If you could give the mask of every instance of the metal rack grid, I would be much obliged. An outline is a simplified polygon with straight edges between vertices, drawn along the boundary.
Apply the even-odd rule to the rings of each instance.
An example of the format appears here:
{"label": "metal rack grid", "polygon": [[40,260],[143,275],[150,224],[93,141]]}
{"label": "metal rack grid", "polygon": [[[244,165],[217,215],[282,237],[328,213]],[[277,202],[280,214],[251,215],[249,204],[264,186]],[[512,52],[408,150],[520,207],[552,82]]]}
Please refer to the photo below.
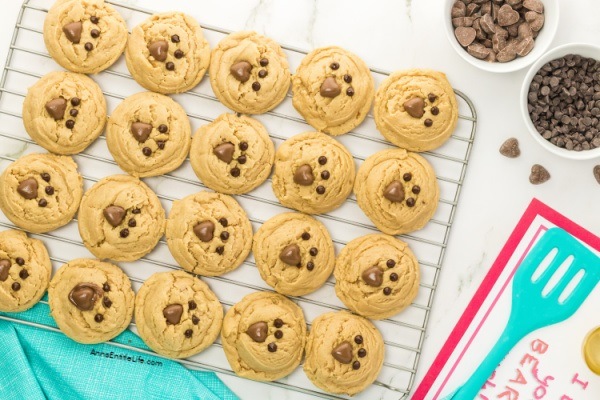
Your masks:
{"label": "metal rack grid", "polygon": [[[398,316],[374,322],[383,334],[386,345],[386,356],[383,369],[373,386],[354,398],[375,398],[390,399],[407,398],[413,386],[431,308],[476,130],[477,120],[474,105],[466,95],[456,89],[459,102],[459,122],[456,132],[441,149],[423,154],[434,165],[441,190],[440,206],[431,222],[421,231],[399,237],[410,244],[419,260],[422,276],[419,295],[412,305]],[[46,73],[60,68],[51,60],[44,46],[41,27],[51,0],[24,0],[16,23],[0,84],[0,162],[3,168],[24,153],[44,151],[29,138],[22,125],[21,106],[27,87]],[[340,209],[316,217],[330,229],[337,252],[352,238],[377,231],[357,206],[355,198],[351,196]],[[239,269],[224,276],[204,278],[218,295],[226,310],[247,293],[258,290],[271,290],[259,277],[251,255]],[[168,211],[173,200],[206,188],[193,174],[188,159],[180,169],[159,178],[149,178],[144,181],[155,191]],[[173,96],[187,111],[194,130],[201,124],[209,122],[226,109],[217,102],[205,77],[198,87],[184,94]],[[291,107],[291,93],[276,110],[255,117],[265,125],[276,145],[291,135],[311,129]],[[74,157],[80,167],[87,188],[101,177],[120,172],[105,146],[102,136],[84,152]],[[378,134],[371,113],[361,126],[338,139],[350,149],[357,165],[376,150],[393,147]],[[122,59],[109,69],[93,77],[103,88],[110,112],[125,97],[142,89],[131,79]],[[268,218],[285,210],[270,191],[270,180],[250,194],[234,196],[246,210],[255,229]],[[121,264],[137,289],[150,274],[158,270],[180,269],[167,251],[165,241],[161,240],[154,252],[136,262]],[[344,308],[334,294],[332,276],[324,287],[312,294],[290,298],[302,307],[309,322],[322,312]],[[89,256],[80,239],[75,221],[52,233],[33,235],[44,240],[52,255],[59,249],[66,250],[74,257]],[[224,375],[235,376],[226,361],[218,342],[201,354],[179,362],[187,367],[214,371]],[[263,384],[281,387],[315,397],[334,399],[343,398],[324,393],[312,385],[298,368],[292,375],[279,381]],[[147,17],[152,11],[110,1],[124,15],[130,28]],[[211,47],[230,31],[202,24]],[[282,46],[292,66],[297,65],[307,51],[289,46]],[[56,331],[54,327],[23,321],[5,315],[0,318]],[[373,67],[372,72],[378,83],[389,74]],[[0,212],[0,230],[14,227]],[[155,353],[112,342],[116,346],[144,352],[159,357]],[[52,256],[54,269],[68,260]]]}

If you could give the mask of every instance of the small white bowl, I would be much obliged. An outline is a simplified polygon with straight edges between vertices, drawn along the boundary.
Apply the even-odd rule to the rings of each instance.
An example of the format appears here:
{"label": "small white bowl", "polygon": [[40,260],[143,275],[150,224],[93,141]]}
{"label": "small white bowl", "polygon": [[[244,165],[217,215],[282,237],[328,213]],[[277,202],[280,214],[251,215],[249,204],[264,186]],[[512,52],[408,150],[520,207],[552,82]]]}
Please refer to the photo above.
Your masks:
{"label": "small white bowl", "polygon": [[496,62],[493,63],[478,59],[470,55],[458,42],[455,36],[451,18],[451,9],[456,0],[445,0],[443,15],[444,24],[447,36],[451,45],[462,58],[477,68],[490,72],[503,73],[513,72],[524,68],[533,62],[547,50],[554,38],[557,30],[559,19],[559,0],[543,0],[545,19],[544,25],[536,39],[534,47],[530,53],[524,57],[519,57],[509,62],[504,63]]}
{"label": "small white bowl", "polygon": [[522,85],[520,96],[520,107],[525,124],[528,130],[535,140],[544,148],[552,153],[567,159],[580,160],[587,160],[600,157],[600,148],[588,150],[576,151],[558,147],[542,137],[535,128],[528,112],[528,96],[529,88],[534,76],[542,66],[548,62],[572,53],[581,56],[600,60],[600,47],[591,44],[575,43],[571,43],[556,47],[545,54],[536,61],[531,67],[526,75]]}

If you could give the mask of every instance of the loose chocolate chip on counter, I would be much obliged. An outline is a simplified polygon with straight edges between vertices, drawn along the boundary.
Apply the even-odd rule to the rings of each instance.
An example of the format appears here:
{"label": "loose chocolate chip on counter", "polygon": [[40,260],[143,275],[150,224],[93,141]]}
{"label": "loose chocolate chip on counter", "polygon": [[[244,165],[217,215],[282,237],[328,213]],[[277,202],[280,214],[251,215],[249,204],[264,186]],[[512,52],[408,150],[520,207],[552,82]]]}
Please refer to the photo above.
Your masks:
{"label": "loose chocolate chip on counter", "polygon": [[261,70],[258,73],[259,78],[265,78],[268,74],[267,70],[263,70],[265,69]]}
{"label": "loose chocolate chip on counter", "polygon": [[368,285],[374,287],[378,287],[382,285],[383,281],[383,271],[377,266],[373,266],[362,272],[361,276],[364,282]]}
{"label": "loose chocolate chip on counter", "polygon": [[330,177],[330,172],[326,170],[325,170],[321,172],[321,178],[325,180],[328,180]]}
{"label": "loose chocolate chip on counter", "polygon": [[197,304],[194,300],[190,300],[189,302],[188,300],[188,306],[189,310],[195,310],[197,308]]}
{"label": "loose chocolate chip on counter", "polygon": [[320,156],[318,159],[318,163],[321,165],[325,165],[327,162],[327,157],[323,156]]}
{"label": "loose chocolate chip on counter", "polygon": [[94,318],[95,322],[100,323],[104,320],[104,319],[103,315],[99,314],[96,314]]}
{"label": "loose chocolate chip on counter", "polygon": [[424,111],[425,104],[424,100],[420,97],[415,97],[410,99],[403,103],[403,108],[411,117],[416,118],[420,118],[424,115],[425,109]]}
{"label": "loose chocolate chip on counter", "polygon": [[224,246],[218,246],[215,251],[217,254],[222,255],[224,252]]}
{"label": "loose chocolate chip on counter", "polygon": [[53,186],[48,186],[45,188],[45,192],[46,194],[51,196],[52,195],[55,193],[55,190]]}
{"label": "loose chocolate chip on counter", "polygon": [[15,260],[16,262],[19,266],[23,266],[25,264],[25,260],[21,257],[17,257]]}
{"label": "loose chocolate chip on counter", "polygon": [[180,304],[171,304],[166,306],[163,310],[163,315],[166,320],[167,324],[176,325],[181,321],[181,317],[183,313],[183,306]]}
{"label": "loose chocolate chip on counter", "polygon": [[36,179],[32,178],[28,178],[20,183],[17,188],[17,192],[24,198],[28,200],[36,198],[38,195],[38,183]]}
{"label": "loose chocolate chip on counter", "polygon": [[286,264],[292,266],[296,266],[301,263],[301,258],[300,249],[298,245],[294,244],[290,244],[283,248],[279,255],[279,259]]}
{"label": "loose chocolate chip on counter", "polygon": [[79,283],[72,289],[68,296],[71,303],[76,306],[79,310],[86,311],[93,309],[95,303],[103,294],[100,287],[92,283]]}
{"label": "loose chocolate chip on counter", "polygon": [[355,93],[354,89],[351,87],[349,87],[346,91],[347,96],[352,97]]}
{"label": "loose chocolate chip on counter", "polygon": [[280,339],[283,337],[283,332],[280,330],[276,330],[274,334],[275,338]]}
{"label": "loose chocolate chip on counter", "polygon": [[103,304],[105,308],[110,308],[112,306],[112,302],[108,297],[104,297],[103,300]]}
{"label": "loose chocolate chip on counter", "polygon": [[126,238],[128,237],[130,233],[129,229],[125,228],[120,231],[120,237],[122,238]]}
{"label": "loose chocolate chip on counter", "polygon": [[96,29],[92,29],[90,32],[91,37],[94,38],[98,38],[100,35],[100,31]]}
{"label": "loose chocolate chip on counter", "polygon": [[360,335],[356,335],[354,339],[355,343],[359,345],[363,343],[363,337]]}
{"label": "loose chocolate chip on counter", "polygon": [[99,20],[100,19],[96,16],[92,16],[91,15],[90,20],[93,24],[98,24]]}
{"label": "loose chocolate chip on counter", "polygon": [[535,185],[536,185],[544,183],[550,179],[550,174],[543,166],[538,164],[534,164],[531,169],[531,173],[529,177],[529,182]]}
{"label": "loose chocolate chip on counter", "polygon": [[213,239],[215,226],[213,222],[206,220],[208,221],[203,221],[196,224],[193,228],[194,234],[203,242],[209,242]]}
{"label": "loose chocolate chip on counter", "polygon": [[353,351],[352,346],[348,341],[344,341],[338,345],[332,350],[331,355],[338,361],[343,364],[350,364],[352,360]]}
{"label": "loose chocolate chip on counter", "polygon": [[403,180],[407,182],[408,182],[412,179],[412,175],[409,171],[408,173],[404,173],[403,176]]}
{"label": "loose chocolate chip on counter", "polygon": [[84,47],[86,51],[89,51],[93,50],[94,47],[92,43],[90,42],[86,42],[88,43],[85,43]]}
{"label": "loose chocolate chip on counter", "polygon": [[399,180],[394,180],[386,187],[382,195],[387,199],[392,202],[402,202],[405,197],[405,193],[403,184]]}
{"label": "loose chocolate chip on counter", "polygon": [[277,328],[281,328],[283,325],[283,321],[280,319],[278,318],[274,320],[274,326]]}
{"label": "loose chocolate chip on counter", "polygon": [[38,201],[38,206],[41,207],[46,207],[48,204],[47,200],[43,198]]}
{"label": "loose chocolate chip on counter", "polygon": [[254,82],[253,81],[252,86],[253,91],[259,91],[261,88],[261,84],[258,82]]}
{"label": "loose chocolate chip on counter", "polygon": [[76,109],[72,109],[69,111],[69,115],[73,117],[77,117],[79,111]]}
{"label": "loose chocolate chip on counter", "polygon": [[150,135],[153,128],[151,124],[140,122],[133,122],[130,127],[130,131],[133,136],[139,143],[143,143],[147,140]]}
{"label": "loose chocolate chip on counter", "polygon": [[193,334],[193,330],[191,329],[187,329],[184,333],[185,337],[187,338],[191,338]]}
{"label": "loose chocolate chip on counter", "polygon": [[259,63],[262,67],[266,67],[269,63],[269,60],[266,58],[262,58]]}
{"label": "loose chocolate chip on counter", "polygon": [[506,157],[511,158],[515,158],[519,156],[520,154],[520,150],[518,140],[515,138],[509,138],[502,144],[499,150],[500,154]]}
{"label": "loose chocolate chip on counter", "polygon": [[199,323],[199,318],[196,316],[192,316],[192,322],[195,326],[196,325]]}
{"label": "loose chocolate chip on counter", "polygon": [[172,62],[168,62],[165,64],[165,68],[170,71],[173,71],[175,68],[175,64]]}
{"label": "loose chocolate chip on counter", "polygon": [[461,46],[466,47],[473,43],[476,37],[476,30],[471,27],[460,26],[455,29],[455,35],[458,41]]}
{"label": "loose chocolate chip on counter", "polygon": [[433,121],[432,120],[428,118],[429,119],[425,119],[424,124],[427,127],[431,127],[433,125]]}
{"label": "loose chocolate chip on counter", "polygon": [[415,204],[415,199],[411,197],[409,197],[406,201],[407,206],[409,207],[413,207]]}
{"label": "loose chocolate chip on counter", "polygon": [[321,195],[325,193],[325,191],[326,191],[324,186],[321,185],[317,186],[316,191],[316,192]]}
{"label": "loose chocolate chip on counter", "polygon": [[309,261],[306,266],[306,267],[308,271],[312,271],[314,268],[314,263],[311,261]]}
{"label": "loose chocolate chip on counter", "polygon": [[110,290],[110,284],[109,286],[108,282],[106,282],[104,283],[102,288],[104,292],[109,292]]}
{"label": "loose chocolate chip on counter", "polygon": [[218,159],[224,162],[229,163],[232,161],[235,148],[233,144],[229,142],[228,142],[220,144],[213,149],[213,152]]}
{"label": "loose chocolate chip on counter", "polygon": [[184,55],[183,51],[182,51],[178,49],[174,53],[174,57],[177,59],[181,59]]}
{"label": "loose chocolate chip on counter", "polygon": [[269,343],[267,347],[269,352],[276,352],[277,350],[277,344],[273,342]]}
{"label": "loose chocolate chip on counter", "polygon": [[166,142],[164,141],[158,141],[156,142],[158,149],[163,150],[165,148]]}
{"label": "loose chocolate chip on counter", "polygon": [[352,368],[355,370],[361,369],[360,368],[361,365],[359,361],[354,361],[352,365]]}
{"label": "loose chocolate chip on counter", "polygon": [[230,170],[230,174],[234,177],[239,177],[241,173],[241,170],[237,167],[235,167]]}
{"label": "loose chocolate chip on counter", "polygon": [[304,186],[311,186],[315,179],[313,173],[312,167],[308,164],[304,164],[297,168],[294,174],[293,179],[295,183]]}
{"label": "loose chocolate chip on counter", "polygon": [[367,355],[367,353],[366,349],[362,348],[360,349],[359,349],[357,353],[358,357],[363,358]]}
{"label": "loose chocolate chip on counter", "polygon": [[393,281],[397,281],[399,277],[398,276],[396,273],[391,273],[390,276],[390,280]]}
{"label": "loose chocolate chip on counter", "polygon": [[392,293],[392,289],[389,287],[385,287],[383,290],[383,294],[387,296],[388,296]]}
{"label": "loose chocolate chip on counter", "polygon": [[305,239],[305,241],[310,239],[311,237],[311,235],[307,232],[303,232],[301,236],[304,241]]}
{"label": "loose chocolate chip on counter", "polygon": [[62,30],[68,40],[75,44],[77,44],[80,42],[82,30],[82,22],[72,22],[63,26]]}
{"label": "loose chocolate chip on counter", "polygon": [[437,116],[439,113],[439,108],[437,106],[433,106],[432,108],[431,106],[431,114],[435,116]]}
{"label": "loose chocolate chip on counter", "polygon": [[55,120],[60,120],[64,118],[64,114],[67,106],[67,102],[64,98],[60,97],[49,101],[45,104],[45,108],[49,115]]}
{"label": "loose chocolate chip on counter", "polygon": [[229,234],[227,231],[225,231],[220,234],[220,236],[221,240],[226,241],[228,240],[230,235]]}
{"label": "loose chocolate chip on counter", "polygon": [[11,286],[12,290],[15,291],[19,291],[21,288],[21,284],[18,282],[13,282]]}
{"label": "loose chocolate chip on counter", "polygon": [[40,174],[41,178],[46,182],[50,182],[51,178],[50,174],[44,172]]}
{"label": "loose chocolate chip on counter", "polygon": [[0,260],[0,281],[6,281],[9,275],[9,271],[12,265],[11,264],[10,260],[5,259],[1,259],[3,260]]}
{"label": "loose chocolate chip on counter", "polygon": [[103,211],[103,216],[111,226],[116,227],[121,224],[125,216],[125,209],[119,206],[112,205],[107,207]]}
{"label": "loose chocolate chip on counter", "polygon": [[128,222],[128,226],[132,228],[135,227],[136,227],[137,224],[135,219],[131,218]]}
{"label": "loose chocolate chip on counter", "polygon": [[246,61],[241,61],[234,64],[230,67],[230,72],[233,77],[237,80],[243,83],[247,82],[249,80],[252,67],[251,64]]}
{"label": "loose chocolate chip on counter", "polygon": [[413,194],[419,194],[421,190],[420,186],[416,185],[411,189],[411,190]]}
{"label": "loose chocolate chip on counter", "polygon": [[176,34],[171,36],[171,41],[174,43],[178,43],[180,42],[180,38],[178,34],[177,36]]}
{"label": "loose chocolate chip on counter", "polygon": [[341,89],[334,77],[327,77],[323,82],[320,88],[320,96],[328,98],[335,98],[341,93]]}
{"label": "loose chocolate chip on counter", "polygon": [[239,156],[237,160],[238,162],[239,163],[243,165],[244,164],[247,162],[247,157],[244,155],[240,155],[242,156]]}
{"label": "loose chocolate chip on counter", "polygon": [[600,184],[600,165],[596,165],[593,170],[593,174],[597,182]]}
{"label": "loose chocolate chip on counter", "polygon": [[161,41],[156,41],[148,45],[148,50],[151,56],[156,60],[162,62],[166,60],[168,53],[168,49],[169,45],[167,41],[163,40],[159,40]]}
{"label": "loose chocolate chip on counter", "polygon": [[344,81],[347,83],[351,83],[352,81],[352,76],[348,74],[345,74],[343,77]]}

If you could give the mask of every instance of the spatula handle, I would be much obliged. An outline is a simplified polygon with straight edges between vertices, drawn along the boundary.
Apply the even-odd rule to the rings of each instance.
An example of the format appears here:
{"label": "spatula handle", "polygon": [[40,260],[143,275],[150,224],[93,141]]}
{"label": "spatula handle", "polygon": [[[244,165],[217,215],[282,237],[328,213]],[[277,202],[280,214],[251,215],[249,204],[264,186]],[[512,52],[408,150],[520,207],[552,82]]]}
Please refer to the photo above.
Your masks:
{"label": "spatula handle", "polygon": [[470,400],[475,399],[482,387],[500,363],[524,335],[518,333],[513,330],[509,329],[510,323],[500,337],[490,352],[471,376],[465,383],[452,397],[452,399],[461,400]]}

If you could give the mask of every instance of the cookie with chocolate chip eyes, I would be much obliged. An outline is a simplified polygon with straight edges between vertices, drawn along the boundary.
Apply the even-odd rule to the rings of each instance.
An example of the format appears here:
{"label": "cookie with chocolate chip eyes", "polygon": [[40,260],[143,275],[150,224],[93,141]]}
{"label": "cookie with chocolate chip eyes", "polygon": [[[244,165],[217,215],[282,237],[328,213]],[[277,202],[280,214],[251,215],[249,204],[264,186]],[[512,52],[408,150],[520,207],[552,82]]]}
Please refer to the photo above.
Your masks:
{"label": "cookie with chocolate chip eyes", "polygon": [[45,44],[52,58],[63,67],[71,71],[88,74],[95,74],[110,67],[120,56],[125,48],[128,36],[127,27],[123,18],[114,8],[103,0],[62,0],[56,2],[49,10],[44,23],[43,35]]}
{"label": "cookie with chocolate chip eyes", "polygon": [[107,341],[117,336],[129,326],[132,318],[134,306],[134,295],[129,278],[120,268],[112,264],[92,259],[82,259],[73,260],[63,266],[58,270],[50,283],[48,291],[48,301],[51,314],[61,331],[77,342],[87,344],[93,344]]}
{"label": "cookie with chocolate chip eyes", "polygon": [[312,127],[319,131],[334,135],[340,135],[349,132],[361,123],[369,112],[374,96],[374,81],[369,69],[363,61],[356,55],[341,48],[334,46],[315,49],[304,58],[292,78],[293,104],[295,108]]}
{"label": "cookie with chocolate chip eyes", "polygon": [[126,175],[114,175],[102,179],[92,186],[84,195],[78,215],[79,230],[83,243],[92,254],[101,259],[112,259],[118,261],[134,261],[149,253],[156,245],[164,233],[165,223],[165,212],[156,194],[145,184],[139,179]]}
{"label": "cookie with chocolate chip eyes", "polygon": [[201,28],[194,18],[179,12],[168,12],[153,15],[143,22],[132,29],[125,52],[127,66],[134,79],[142,86],[148,90],[165,94],[185,92],[195,87],[204,76],[208,68],[210,60],[210,50],[209,45],[203,35]]}
{"label": "cookie with chocolate chip eyes", "polygon": [[392,235],[403,234],[423,228],[432,217],[436,211],[439,199],[439,189],[434,170],[426,159],[415,153],[409,152],[403,149],[391,149],[378,152],[367,158],[359,168],[354,189],[358,205],[380,231]]}
{"label": "cookie with chocolate chip eyes", "polygon": [[100,88],[93,80],[82,74],[59,71],[55,71],[45,75],[28,89],[22,108],[24,126],[30,137],[47,150],[56,154],[70,155],[78,153],[86,149],[101,134],[106,122],[106,103]]}
{"label": "cookie with chocolate chip eyes", "polygon": [[192,273],[210,276],[221,275],[234,269],[241,265],[250,252],[252,244],[252,226],[245,212],[237,202],[231,196],[203,191],[174,202],[167,222],[166,233],[167,244],[172,255],[182,268]]}
{"label": "cookie with chocolate chip eyes", "polygon": [[313,292],[323,285],[333,270],[335,259],[333,243],[329,234],[324,225],[315,219],[305,214],[291,212],[277,215],[264,223],[259,229],[254,237],[253,252],[256,264],[263,279],[278,292],[282,294],[299,296]]}
{"label": "cookie with chocolate chip eyes", "polygon": [[210,80],[213,91],[217,97],[225,106],[239,113],[252,114],[259,114],[264,113],[272,109],[285,99],[290,85],[290,74],[286,56],[279,45],[271,39],[251,31],[242,31],[233,33],[224,38],[212,52],[210,70]]}
{"label": "cookie with chocolate chip eyes", "polygon": [[265,292],[258,292],[247,295],[239,302],[229,309],[224,319],[221,335],[221,340],[225,354],[233,371],[239,376],[260,381],[273,381],[289,375],[300,363],[303,354],[306,341],[306,325],[302,309],[297,305],[280,294]]}
{"label": "cookie with chocolate chip eyes", "polygon": [[223,309],[217,297],[202,280],[183,271],[172,271],[154,274],[144,282],[136,297],[135,304],[135,318],[139,335],[149,347],[158,353],[168,357],[177,358],[185,358],[201,352],[212,344],[218,336],[221,329],[223,317]]}
{"label": "cookie with chocolate chip eyes", "polygon": [[48,154],[30,154],[20,158],[7,167],[0,178],[0,207],[5,215],[9,219],[16,225],[30,232],[39,233],[49,232],[67,224],[72,220],[79,207],[83,193],[83,181],[77,169],[77,165],[71,157]]}
{"label": "cookie with chocolate chip eyes", "polygon": [[418,262],[407,244],[400,240],[384,234],[372,234],[351,240],[342,250],[337,258],[334,273],[336,280],[335,288],[337,296],[351,310],[365,317],[372,319],[383,319],[393,316],[409,306],[416,296],[418,291],[420,275]]}
{"label": "cookie with chocolate chip eyes", "polygon": [[313,321],[307,341],[304,365],[304,371],[313,384],[329,393],[353,395],[362,391],[375,381],[383,364],[384,358],[384,341],[379,331],[368,319],[344,311],[339,312],[329,312],[318,317]]}
{"label": "cookie with chocolate chip eyes", "polygon": [[354,160],[348,150],[339,142],[324,134],[316,132],[306,132],[292,137],[284,142],[276,152],[275,163],[275,170],[272,180],[272,189],[282,205],[310,214],[324,213],[339,207],[345,200],[352,190],[355,178]]}
{"label": "cookie with chocolate chip eyes", "polygon": [[185,110],[169,97],[160,94],[149,92],[143,92],[128,97],[115,109],[108,122],[106,134],[107,145],[116,162],[124,170],[135,177],[144,177],[161,175],[174,170],[180,166],[188,155],[191,141],[191,128]]}
{"label": "cookie with chocolate chip eyes", "polygon": [[0,312],[17,312],[27,310],[38,302],[45,292],[48,286],[52,269],[48,253],[43,243],[39,240],[29,238],[24,232],[15,230],[7,230],[0,233]]}
{"label": "cookie with chocolate chip eyes", "polygon": [[382,82],[375,97],[374,116],[377,128],[386,139],[398,146],[407,150],[421,152],[435,149],[445,143],[455,130],[458,117],[458,106],[455,94],[445,75],[441,72],[430,70],[413,69],[394,72]]}

